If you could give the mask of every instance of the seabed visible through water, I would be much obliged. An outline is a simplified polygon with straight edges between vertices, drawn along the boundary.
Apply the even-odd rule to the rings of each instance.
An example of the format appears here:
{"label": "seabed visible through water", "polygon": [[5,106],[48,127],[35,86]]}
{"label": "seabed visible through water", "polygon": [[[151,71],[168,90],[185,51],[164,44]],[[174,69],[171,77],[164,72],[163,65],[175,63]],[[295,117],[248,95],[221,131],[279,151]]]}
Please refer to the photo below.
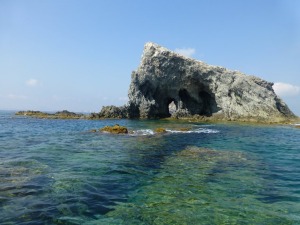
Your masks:
{"label": "seabed visible through water", "polygon": [[[270,126],[226,124],[211,124],[169,121],[143,120],[51,120],[17,117],[11,112],[1,111],[0,119],[0,224],[156,224],[300,224],[300,129],[287,126]],[[87,131],[116,123],[127,127],[134,132],[127,135],[114,135]],[[168,133],[158,134],[153,131],[158,127],[164,127]]]}

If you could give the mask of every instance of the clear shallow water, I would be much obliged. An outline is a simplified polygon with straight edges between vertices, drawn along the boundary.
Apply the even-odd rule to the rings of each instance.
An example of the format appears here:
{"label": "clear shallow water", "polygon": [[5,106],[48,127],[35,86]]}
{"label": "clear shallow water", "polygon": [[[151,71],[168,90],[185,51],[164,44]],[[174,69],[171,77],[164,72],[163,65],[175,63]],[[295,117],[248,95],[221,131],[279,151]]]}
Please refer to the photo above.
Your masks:
{"label": "clear shallow water", "polygon": [[[300,129],[282,126],[254,126],[222,124],[178,123],[167,121],[107,120],[98,121],[76,120],[50,120],[16,117],[10,112],[0,113],[0,224],[300,224]],[[135,133],[128,135],[114,135],[86,132],[89,130],[116,123],[126,126]],[[168,128],[168,134],[153,134],[156,127]],[[179,129],[188,127],[192,130],[183,132]]]}

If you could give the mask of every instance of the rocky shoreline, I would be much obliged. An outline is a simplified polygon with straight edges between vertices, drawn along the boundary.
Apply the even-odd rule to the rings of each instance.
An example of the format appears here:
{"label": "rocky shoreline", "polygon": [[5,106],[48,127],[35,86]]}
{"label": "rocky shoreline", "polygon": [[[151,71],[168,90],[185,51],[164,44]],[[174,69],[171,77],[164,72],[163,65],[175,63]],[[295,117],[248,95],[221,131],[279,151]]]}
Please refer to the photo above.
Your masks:
{"label": "rocky shoreline", "polygon": [[[81,119],[92,120],[115,119],[131,119],[125,116],[124,116],[123,112],[119,114],[118,107],[114,106],[104,106],[100,113],[82,114],[71,112],[65,110],[54,113],[48,113],[40,111],[34,111],[30,110],[26,111],[19,111],[14,114],[17,116],[23,116],[36,118],[43,119]],[[283,120],[281,117],[277,120],[270,121],[258,120],[256,118],[252,118],[244,119],[246,118],[231,120],[227,120],[223,118],[207,117],[196,115],[193,116],[185,117],[175,117],[163,118],[163,120],[168,120],[181,121],[192,122],[215,123],[224,123],[228,122],[232,123],[255,124],[261,124],[270,125],[274,124],[291,125],[297,128],[300,128],[300,118],[298,117],[291,119],[291,118]],[[107,109],[112,109],[112,111],[106,112]]]}
{"label": "rocky shoreline", "polygon": [[[174,114],[169,117],[165,118],[151,118],[154,119],[179,120],[183,121],[196,122],[210,122],[208,123],[217,122],[236,122],[243,123],[266,124],[287,124],[300,123],[300,118],[296,116],[290,117],[281,117],[283,116],[268,118],[250,117],[252,116],[246,117],[238,117],[227,118],[221,115],[203,116],[205,115],[191,115],[183,112]],[[130,113],[128,112],[129,108],[128,106],[123,106],[119,107],[115,106],[103,106],[99,113],[92,113],[87,119],[148,119],[146,118],[134,118],[130,117]]]}

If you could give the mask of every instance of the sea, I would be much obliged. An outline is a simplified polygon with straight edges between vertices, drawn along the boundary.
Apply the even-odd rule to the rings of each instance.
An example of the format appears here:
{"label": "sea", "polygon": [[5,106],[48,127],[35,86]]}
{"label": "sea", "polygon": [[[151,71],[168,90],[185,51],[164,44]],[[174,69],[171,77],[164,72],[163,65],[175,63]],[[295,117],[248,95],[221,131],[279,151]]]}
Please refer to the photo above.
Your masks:
{"label": "sea", "polygon": [[[300,224],[300,129],[293,126],[283,125],[261,125],[230,123],[204,123],[188,121],[163,120],[80,120],[40,119],[18,116],[11,111],[0,111],[0,224],[37,225],[52,224],[117,225],[121,224],[136,225],[146,225],[175,224],[182,225],[273,224],[277,225]],[[130,130],[129,134],[112,134],[89,131],[113,124],[125,126]],[[156,133],[155,128],[165,128],[167,133]]]}

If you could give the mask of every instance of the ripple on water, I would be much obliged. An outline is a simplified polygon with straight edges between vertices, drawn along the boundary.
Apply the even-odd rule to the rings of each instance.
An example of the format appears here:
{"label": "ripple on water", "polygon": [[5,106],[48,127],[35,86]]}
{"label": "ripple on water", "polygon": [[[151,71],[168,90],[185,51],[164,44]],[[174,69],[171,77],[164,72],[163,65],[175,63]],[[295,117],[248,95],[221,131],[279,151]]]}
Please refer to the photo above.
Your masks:
{"label": "ripple on water", "polygon": [[[300,184],[299,149],[300,131],[290,126],[283,127],[269,126],[250,126],[211,124],[207,125],[185,122],[141,120],[101,120],[97,121],[77,120],[42,120],[4,116],[0,113],[0,184],[0,224],[142,224],[300,224]],[[125,126],[138,133],[122,136],[86,132],[86,131],[116,123]],[[153,132],[158,127],[166,128],[168,132],[163,134]]]}

